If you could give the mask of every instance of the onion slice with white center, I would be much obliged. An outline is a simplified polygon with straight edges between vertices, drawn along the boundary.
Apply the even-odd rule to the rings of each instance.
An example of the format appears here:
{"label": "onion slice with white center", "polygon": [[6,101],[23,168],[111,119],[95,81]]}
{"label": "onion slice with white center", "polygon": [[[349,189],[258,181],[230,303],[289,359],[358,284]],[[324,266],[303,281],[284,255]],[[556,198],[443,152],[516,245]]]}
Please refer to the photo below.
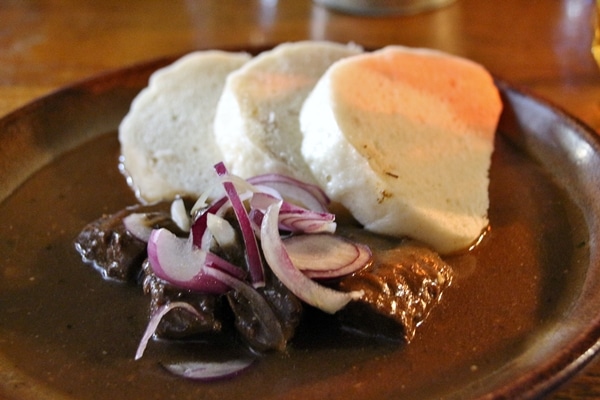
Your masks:
{"label": "onion slice with white center", "polygon": [[283,203],[280,212],[278,220],[281,227],[291,232],[314,233],[326,232],[329,233],[334,233],[337,227],[334,214],[317,212],[301,208],[289,203]]}
{"label": "onion slice with white center", "polygon": [[191,379],[206,381],[210,381],[229,378],[237,375],[252,365],[254,360],[249,358],[243,359],[231,360],[223,362],[205,362],[197,361],[183,362],[168,364],[162,364],[165,369],[178,376]]}
{"label": "onion slice with white center", "polygon": [[273,272],[286,287],[299,298],[305,302],[328,313],[333,314],[342,308],[349,302],[362,297],[363,291],[343,292],[336,291],[318,284],[307,277],[299,270],[294,266],[287,252],[279,234],[278,225],[278,214],[283,202],[279,201],[272,204],[268,207],[263,219],[261,227],[261,243],[263,252],[266,260]]}
{"label": "onion slice with white center", "polygon": [[294,235],[282,240],[287,252],[294,266],[310,278],[319,279],[335,278],[351,274],[371,264],[372,254],[369,247],[360,243],[355,243],[340,236],[329,234],[312,234],[310,235]]}
{"label": "onion slice with white center", "polygon": [[144,242],[148,242],[148,241],[153,229],[149,224],[147,214],[143,213],[133,213],[128,215],[123,219],[123,223],[127,231],[132,235],[138,239]]}
{"label": "onion slice with white center", "polygon": [[224,271],[233,276],[242,277],[244,272],[241,268],[229,263],[216,255],[194,246],[190,240],[177,237],[167,229],[161,228],[152,232],[147,246],[149,262],[156,276],[180,288],[206,293],[222,294],[228,290],[228,286],[208,275],[205,271],[206,266],[213,266]]}
{"label": "onion slice with white center", "polygon": [[216,214],[226,205],[228,201],[227,197],[222,197],[215,201],[209,206],[200,214],[196,217],[192,225],[191,230],[191,236],[193,236],[193,243],[198,247],[203,249],[207,249],[211,246],[208,239],[208,235],[206,235],[207,229],[207,222],[208,214]]}
{"label": "onion slice with white center", "polygon": [[207,228],[214,238],[218,245],[222,248],[225,248],[236,245],[236,234],[234,229],[228,221],[221,217],[215,214],[209,213],[207,215]]}
{"label": "onion slice with white center", "polygon": [[190,221],[190,217],[186,209],[182,198],[177,198],[172,202],[170,210],[171,214],[171,218],[180,229],[184,232],[189,232],[191,223]]}
{"label": "onion slice with white center", "polygon": [[[318,212],[303,208],[283,200],[278,219],[279,223],[279,229],[290,232],[313,233],[318,233],[323,232],[334,233],[337,227],[335,220],[335,215],[327,212]],[[258,210],[264,213],[269,205],[278,200],[277,198],[265,193],[255,193],[252,198],[250,204],[253,209]]]}

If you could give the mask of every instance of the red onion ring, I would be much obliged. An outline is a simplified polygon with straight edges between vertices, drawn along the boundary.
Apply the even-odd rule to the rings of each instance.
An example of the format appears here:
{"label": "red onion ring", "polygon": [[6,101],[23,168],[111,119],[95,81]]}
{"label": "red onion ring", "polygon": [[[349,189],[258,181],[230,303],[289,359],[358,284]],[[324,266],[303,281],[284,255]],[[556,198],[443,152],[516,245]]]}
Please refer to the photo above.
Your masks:
{"label": "red onion ring", "polygon": [[372,259],[372,254],[368,246],[360,243],[355,243],[342,237],[330,234],[315,234],[311,235],[293,235],[283,240],[284,245],[293,264],[307,276],[314,279],[326,279],[339,277],[351,274],[369,265]]}
{"label": "red onion ring", "polygon": [[253,185],[262,185],[270,187],[278,191],[289,202],[300,205],[310,210],[320,212],[327,212],[327,207],[330,202],[330,200],[320,187],[312,184],[306,183],[285,175],[273,173],[255,176],[246,180]]}
{"label": "red onion ring", "polygon": [[235,377],[248,368],[254,363],[254,359],[238,359],[221,362],[205,362],[197,361],[183,362],[168,364],[162,364],[164,368],[175,375],[190,379],[205,381],[211,381]]}
{"label": "red onion ring", "polygon": [[363,292],[340,292],[320,285],[310,279],[294,266],[284,246],[278,230],[278,216],[282,202],[280,201],[269,206],[262,221],[261,230],[261,243],[263,252],[266,260],[273,272],[286,287],[299,298],[305,302],[326,312],[333,314],[345,306],[348,302],[362,297]]}
{"label": "red onion ring", "polygon": [[234,276],[243,277],[244,272],[241,268],[229,263],[216,255],[194,246],[189,239],[179,238],[165,228],[152,231],[147,247],[149,264],[156,276],[180,288],[206,293],[222,294],[228,290],[228,286],[206,274],[205,270],[208,265],[221,269]]}

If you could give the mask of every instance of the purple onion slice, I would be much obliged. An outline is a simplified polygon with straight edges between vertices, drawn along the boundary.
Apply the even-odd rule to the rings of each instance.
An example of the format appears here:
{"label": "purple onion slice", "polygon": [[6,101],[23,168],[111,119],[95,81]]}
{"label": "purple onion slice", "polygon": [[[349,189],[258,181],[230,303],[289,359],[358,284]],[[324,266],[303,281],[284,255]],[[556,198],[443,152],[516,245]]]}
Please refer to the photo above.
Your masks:
{"label": "purple onion slice", "polygon": [[330,202],[330,200],[320,187],[293,178],[285,175],[273,173],[255,176],[248,179],[248,182],[254,185],[262,185],[270,187],[274,189],[281,194],[286,201],[299,205],[313,211],[322,212],[327,212],[327,207]]}
{"label": "purple onion slice", "polygon": [[196,361],[182,362],[167,364],[162,364],[165,369],[174,374],[185,378],[206,381],[210,381],[231,378],[236,376],[251,366],[255,360],[252,359],[238,359],[222,362],[208,362]]}
{"label": "purple onion slice", "polygon": [[353,273],[371,264],[372,254],[369,247],[360,243],[356,243],[342,237],[330,234],[314,234],[310,235],[294,235],[282,240],[293,265],[307,276],[314,279],[324,279],[340,277]]}
{"label": "purple onion slice", "polygon": [[363,291],[345,292],[340,292],[320,285],[306,276],[294,266],[287,252],[280,236],[278,228],[278,216],[282,202],[280,201],[269,206],[262,221],[261,230],[261,244],[265,258],[274,273],[284,285],[298,297],[305,302],[328,313],[333,314],[342,308],[349,302],[362,297]]}
{"label": "purple onion slice", "polygon": [[149,262],[156,276],[180,288],[206,293],[222,294],[228,290],[228,286],[210,276],[205,273],[206,266],[212,266],[226,271],[230,274],[241,278],[245,272],[240,268],[231,264],[214,254],[194,246],[189,239],[179,238],[165,228],[152,231],[147,247]]}

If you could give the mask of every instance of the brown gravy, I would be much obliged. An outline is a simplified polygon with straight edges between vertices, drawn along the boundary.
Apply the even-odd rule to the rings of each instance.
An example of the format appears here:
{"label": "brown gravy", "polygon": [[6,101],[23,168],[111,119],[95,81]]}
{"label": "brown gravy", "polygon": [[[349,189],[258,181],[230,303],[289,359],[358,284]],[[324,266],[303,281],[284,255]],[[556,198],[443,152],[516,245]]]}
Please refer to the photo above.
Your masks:
{"label": "brown gravy", "polygon": [[158,365],[162,358],[182,356],[203,358],[219,357],[215,349],[201,343],[190,346],[152,342],[141,361],[132,360],[146,323],[147,300],[139,288],[106,282],[93,269],[82,263],[71,242],[83,226],[103,213],[110,213],[136,201],[117,169],[118,143],[114,131],[91,141],[61,157],[34,175],[0,205],[0,255],[0,352],[10,366],[24,373],[28,378],[13,385],[43,385],[48,391],[83,399],[215,399],[412,398],[439,397],[487,375],[518,354],[568,308],[584,272],[579,266],[585,259],[587,234],[570,228],[581,225],[581,214],[540,168],[499,135],[491,169],[491,230],[475,251],[447,258],[457,276],[439,305],[420,328],[410,346],[387,343],[328,332],[326,324],[309,332],[301,331],[286,354],[268,354],[247,372],[231,381],[208,383],[191,382],[171,376]]}

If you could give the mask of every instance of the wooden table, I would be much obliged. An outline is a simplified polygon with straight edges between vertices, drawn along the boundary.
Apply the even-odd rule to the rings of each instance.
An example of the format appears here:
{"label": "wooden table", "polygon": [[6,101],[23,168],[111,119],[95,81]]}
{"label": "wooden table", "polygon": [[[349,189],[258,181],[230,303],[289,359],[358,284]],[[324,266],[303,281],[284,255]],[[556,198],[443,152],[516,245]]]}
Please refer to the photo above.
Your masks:
{"label": "wooden table", "polygon": [[[306,0],[178,0],[166,1],[128,0],[47,0],[27,1],[9,0],[0,2],[0,117],[36,98],[68,84],[103,71],[166,55],[177,54],[200,48],[219,48],[243,45],[265,45],[304,39],[325,39],[344,42],[353,41],[368,47],[396,44],[436,48],[480,62],[495,74],[515,84],[524,86],[563,108],[600,132],[600,71],[591,57],[590,48],[593,31],[594,2],[590,0],[555,0],[521,1],[461,0],[441,10],[412,16],[377,18],[363,18],[333,13]],[[554,395],[553,399],[585,399],[600,398],[600,360],[591,365]]]}

